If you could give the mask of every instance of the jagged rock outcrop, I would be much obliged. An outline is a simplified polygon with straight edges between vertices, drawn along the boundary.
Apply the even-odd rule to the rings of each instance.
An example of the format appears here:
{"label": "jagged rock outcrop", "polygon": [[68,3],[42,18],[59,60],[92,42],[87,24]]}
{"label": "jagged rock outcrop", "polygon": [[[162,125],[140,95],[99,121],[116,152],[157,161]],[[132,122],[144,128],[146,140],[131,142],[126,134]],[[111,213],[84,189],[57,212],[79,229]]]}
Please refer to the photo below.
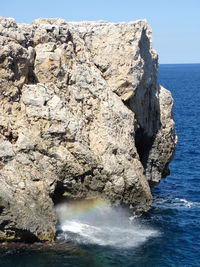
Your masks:
{"label": "jagged rock outcrop", "polygon": [[19,240],[30,241],[39,240],[50,241],[54,239],[56,219],[54,205],[63,199],[78,199],[92,197],[104,198],[114,204],[124,203],[130,205],[135,213],[140,213],[150,208],[152,200],[149,184],[153,185],[159,182],[160,178],[168,174],[168,165],[174,152],[176,140],[173,121],[171,117],[172,99],[170,92],[157,84],[157,55],[151,46],[151,31],[146,22],[142,20],[128,23],[86,22],[67,22],[61,19],[38,19],[30,25],[18,24],[12,19],[0,18],[0,169],[0,240]]}

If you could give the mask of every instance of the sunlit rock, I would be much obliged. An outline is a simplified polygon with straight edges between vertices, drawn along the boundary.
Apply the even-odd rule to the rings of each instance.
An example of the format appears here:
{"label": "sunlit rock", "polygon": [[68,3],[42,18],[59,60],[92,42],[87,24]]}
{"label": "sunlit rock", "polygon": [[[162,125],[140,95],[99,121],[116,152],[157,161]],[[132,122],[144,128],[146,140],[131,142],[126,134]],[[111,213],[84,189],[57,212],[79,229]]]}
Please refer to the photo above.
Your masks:
{"label": "sunlit rock", "polygon": [[0,18],[0,93],[0,169],[0,240],[40,240],[53,241],[55,233],[56,216],[54,206],[64,200],[83,199],[96,197],[105,200],[113,205],[124,204],[131,205],[133,213],[140,214],[151,207],[152,199],[149,185],[157,184],[162,176],[168,175],[168,166],[175,148],[175,141],[174,123],[171,117],[172,99],[168,91],[157,84],[157,55],[151,46],[151,30],[144,20],[126,23],[88,22],[69,22],[59,19],[38,19],[32,25],[18,24],[12,19]]}

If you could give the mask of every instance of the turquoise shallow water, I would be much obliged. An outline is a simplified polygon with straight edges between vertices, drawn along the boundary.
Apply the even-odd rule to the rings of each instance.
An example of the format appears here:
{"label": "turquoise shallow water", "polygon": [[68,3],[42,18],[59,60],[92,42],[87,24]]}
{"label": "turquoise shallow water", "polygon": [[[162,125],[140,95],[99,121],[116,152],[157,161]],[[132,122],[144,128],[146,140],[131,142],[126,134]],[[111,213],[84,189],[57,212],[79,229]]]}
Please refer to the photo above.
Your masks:
{"label": "turquoise shallow water", "polygon": [[[181,65],[161,65],[159,69],[159,80],[162,85],[171,90],[175,101],[174,108],[174,116],[176,123],[176,127],[179,140],[175,157],[170,167],[172,173],[167,179],[163,179],[159,186],[153,188],[154,202],[153,208],[138,221],[137,224],[145,226],[137,232],[145,233],[145,237],[143,241],[138,243],[134,246],[109,246],[105,244],[101,245],[88,243],[73,237],[71,243],[57,245],[53,247],[49,246],[38,246],[28,247],[16,246],[8,248],[0,248],[0,266],[16,267],[21,266],[39,267],[46,266],[73,266],[79,267],[83,266],[102,267],[112,266],[127,267],[142,266],[146,267],[185,266],[200,266],[200,140],[200,135],[199,131],[200,121],[200,64],[185,64]],[[126,234],[126,226],[122,223],[119,234]],[[131,238],[141,240],[136,233],[134,235],[134,227]],[[154,235],[148,234],[149,229],[159,233]],[[104,238],[110,238],[109,229]]]}

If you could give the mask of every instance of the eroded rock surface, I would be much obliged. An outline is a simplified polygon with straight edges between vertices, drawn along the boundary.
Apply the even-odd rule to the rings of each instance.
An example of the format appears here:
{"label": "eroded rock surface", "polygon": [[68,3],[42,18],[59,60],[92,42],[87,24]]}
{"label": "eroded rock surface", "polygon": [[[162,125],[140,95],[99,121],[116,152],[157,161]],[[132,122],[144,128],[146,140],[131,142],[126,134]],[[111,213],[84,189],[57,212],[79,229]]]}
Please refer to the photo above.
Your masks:
{"label": "eroded rock surface", "polygon": [[67,22],[61,19],[38,19],[30,25],[18,24],[12,19],[0,18],[0,169],[0,240],[17,240],[32,241],[36,240],[53,241],[55,234],[56,217],[53,205],[64,199],[102,198],[115,205],[123,203],[130,205],[135,213],[140,213],[150,208],[152,200],[149,184],[153,185],[168,174],[168,165],[174,152],[176,140],[173,121],[171,117],[172,99],[170,92],[157,84],[157,55],[151,46],[151,31],[146,22],[142,20],[128,23],[86,22]]}

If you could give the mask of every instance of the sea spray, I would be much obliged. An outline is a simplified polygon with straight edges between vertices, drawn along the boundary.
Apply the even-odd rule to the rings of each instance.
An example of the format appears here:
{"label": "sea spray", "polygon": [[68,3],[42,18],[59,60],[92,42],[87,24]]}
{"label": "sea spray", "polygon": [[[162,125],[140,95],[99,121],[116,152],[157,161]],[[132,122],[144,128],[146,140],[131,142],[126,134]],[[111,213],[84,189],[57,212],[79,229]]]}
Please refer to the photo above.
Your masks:
{"label": "sea spray", "polygon": [[130,217],[130,214],[127,209],[120,207],[112,207],[104,201],[97,199],[88,199],[86,200],[69,202],[61,204],[56,207],[56,211],[59,219],[58,230],[59,233],[57,237],[58,240],[66,242],[71,242],[81,244],[94,244],[104,246],[110,246],[127,248],[136,247],[151,237],[158,236],[159,232],[143,224],[139,218],[134,217]]}

